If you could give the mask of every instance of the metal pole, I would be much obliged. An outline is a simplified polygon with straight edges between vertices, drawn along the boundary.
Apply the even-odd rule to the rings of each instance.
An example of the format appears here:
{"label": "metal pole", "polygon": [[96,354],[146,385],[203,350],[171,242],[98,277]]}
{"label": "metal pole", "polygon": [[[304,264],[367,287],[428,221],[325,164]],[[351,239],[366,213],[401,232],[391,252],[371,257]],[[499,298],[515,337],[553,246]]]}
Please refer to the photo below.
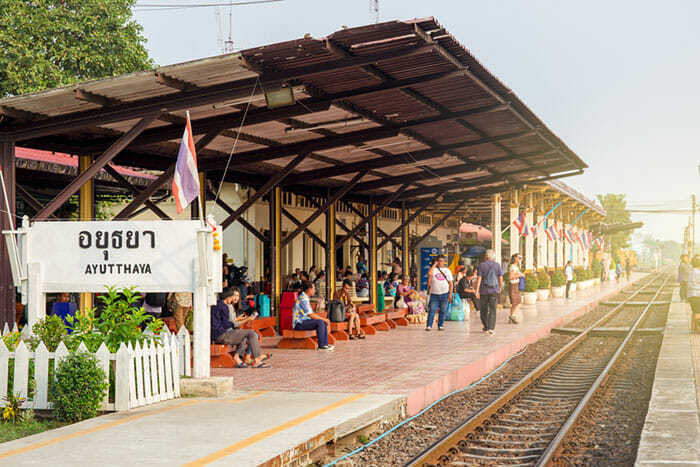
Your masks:
{"label": "metal pole", "polygon": [[694,193],[692,196],[692,211],[691,215],[692,219],[691,236],[691,256],[694,256],[695,252],[695,223],[696,201],[696,196]]}

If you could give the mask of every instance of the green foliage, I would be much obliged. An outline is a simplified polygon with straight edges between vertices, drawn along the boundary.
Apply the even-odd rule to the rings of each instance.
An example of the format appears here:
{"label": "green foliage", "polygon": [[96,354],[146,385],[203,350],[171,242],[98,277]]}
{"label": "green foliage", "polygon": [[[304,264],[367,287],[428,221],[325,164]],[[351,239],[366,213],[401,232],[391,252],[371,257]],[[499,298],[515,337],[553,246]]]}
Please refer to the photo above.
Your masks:
{"label": "green foliage", "polygon": [[530,272],[525,275],[525,287],[524,292],[536,292],[539,283],[536,275],[535,274]]}
{"label": "green foliage", "polygon": [[88,352],[73,352],[57,365],[54,382],[49,389],[49,394],[53,403],[53,414],[56,419],[69,422],[78,421],[96,416],[100,412],[101,402],[105,395],[108,388],[107,376],[99,365],[96,357]]}
{"label": "green foliage", "polygon": [[540,289],[549,289],[550,283],[550,278],[548,273],[544,272],[540,272],[537,276],[538,285],[537,288]]}
{"label": "green foliage", "polygon": [[555,271],[552,276],[551,281],[552,287],[560,287],[565,285],[566,279],[562,271]]}
{"label": "green foliage", "polygon": [[152,68],[154,65],[147,52],[141,26],[132,19],[132,8],[137,0],[1,0],[0,5],[0,97],[31,92],[82,81]]}
{"label": "green foliage", "polygon": [[104,307],[99,317],[95,317],[94,309],[83,315],[79,314],[74,317],[68,317],[69,327],[74,331],[64,339],[68,349],[74,352],[83,341],[90,352],[96,352],[103,341],[110,352],[115,353],[122,342],[136,344],[137,342],[144,343],[150,336],[143,334],[141,327],[145,326],[154,334],[158,334],[163,327],[163,321],[146,314],[143,308],[136,305],[141,296],[132,288],[119,289],[108,287],[108,292],[99,297]]}
{"label": "green foliage", "polygon": [[574,269],[572,272],[572,283],[576,283],[578,279],[577,273]]}
{"label": "green foliage", "polygon": [[54,352],[60,343],[67,334],[66,328],[61,318],[54,315],[40,319],[32,328],[32,336],[29,341],[30,348],[34,351],[42,340],[43,341],[49,352]]}
{"label": "green foliage", "polygon": [[26,398],[19,397],[19,393],[15,394],[11,391],[7,396],[3,397],[5,403],[2,412],[2,419],[7,422],[15,423],[19,420],[21,415],[21,411],[20,407],[24,402]]}
{"label": "green foliage", "polygon": [[601,276],[602,268],[601,262],[597,259],[595,259],[591,262],[591,266],[592,276],[594,278],[598,278]]}
{"label": "green foliage", "polygon": [[17,423],[0,423],[0,443],[2,443],[16,439],[22,438],[28,436],[59,427],[65,423],[51,420],[44,420],[36,419],[33,415],[35,411],[28,409],[24,409],[21,413],[20,418]]}
{"label": "green foliage", "polygon": [[3,342],[9,351],[14,351],[21,339],[21,334],[18,332],[12,332],[0,338]]}
{"label": "green foliage", "polygon": [[[597,195],[598,200],[606,211],[606,215],[605,222],[609,224],[631,222],[631,215],[626,206],[626,194],[613,194],[609,193],[604,195]],[[624,231],[613,234],[609,234],[605,236],[612,246],[612,252],[617,248],[628,248],[631,237],[631,231]]]}

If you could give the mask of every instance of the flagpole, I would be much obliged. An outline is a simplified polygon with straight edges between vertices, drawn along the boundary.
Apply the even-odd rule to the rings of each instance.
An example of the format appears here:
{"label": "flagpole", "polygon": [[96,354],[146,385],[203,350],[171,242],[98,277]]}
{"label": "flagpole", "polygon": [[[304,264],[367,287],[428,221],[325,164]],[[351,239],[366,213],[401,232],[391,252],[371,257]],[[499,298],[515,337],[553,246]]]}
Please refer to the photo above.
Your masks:
{"label": "flagpole", "polygon": [[0,183],[1,181],[5,205],[6,206],[8,219],[9,220],[10,230],[14,230],[14,221],[11,208],[10,206],[5,183],[4,180],[4,175],[0,167]]}
{"label": "flagpole", "polygon": [[[203,227],[205,224],[203,216],[203,203],[201,198],[202,192],[203,191],[201,185],[199,188],[199,193],[197,197],[198,201],[198,207],[199,219]],[[191,129],[190,114],[189,109],[188,111],[187,109],[186,114],[188,123],[190,123],[190,127]],[[199,179],[199,171],[197,175],[198,177],[198,182],[202,182]],[[204,180],[204,183],[206,183],[206,180]],[[195,153],[195,157],[196,159],[196,155]]]}

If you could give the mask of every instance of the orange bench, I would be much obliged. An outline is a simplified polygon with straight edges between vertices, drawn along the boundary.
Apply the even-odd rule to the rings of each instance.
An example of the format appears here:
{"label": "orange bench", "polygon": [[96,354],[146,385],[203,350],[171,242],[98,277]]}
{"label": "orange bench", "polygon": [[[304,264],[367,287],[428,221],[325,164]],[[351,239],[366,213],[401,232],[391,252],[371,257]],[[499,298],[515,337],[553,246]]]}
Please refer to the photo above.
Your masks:
{"label": "orange bench", "polygon": [[397,326],[408,326],[409,322],[406,316],[408,313],[408,308],[390,308],[385,310],[387,317],[387,323],[390,327],[394,328]]}
{"label": "orange bench", "polygon": [[340,341],[344,341],[349,340],[349,335],[347,331],[348,329],[348,325],[347,320],[343,322],[330,322],[330,328],[331,334],[336,340]]}
{"label": "orange bench", "polygon": [[363,304],[356,307],[357,312],[360,316],[360,321],[362,329],[369,335],[374,335],[378,331],[388,331],[392,328],[387,322],[387,313],[376,313],[374,304]]}
{"label": "orange bench", "polygon": [[259,317],[254,320],[246,323],[242,326],[246,329],[251,329],[255,330],[260,340],[263,337],[274,337],[276,334],[275,327],[277,323],[276,317]]}
{"label": "orange bench", "polygon": [[210,344],[210,368],[235,368],[235,361],[233,357],[237,347],[236,346],[219,344]]}
{"label": "orange bench", "polygon": [[[313,350],[318,349],[318,340],[316,336],[316,332],[312,330],[308,331],[304,330],[297,330],[292,329],[288,330],[283,330],[282,337],[278,344],[278,348],[283,349],[306,349]],[[333,334],[329,333],[328,338],[329,344],[335,344],[335,339]]]}

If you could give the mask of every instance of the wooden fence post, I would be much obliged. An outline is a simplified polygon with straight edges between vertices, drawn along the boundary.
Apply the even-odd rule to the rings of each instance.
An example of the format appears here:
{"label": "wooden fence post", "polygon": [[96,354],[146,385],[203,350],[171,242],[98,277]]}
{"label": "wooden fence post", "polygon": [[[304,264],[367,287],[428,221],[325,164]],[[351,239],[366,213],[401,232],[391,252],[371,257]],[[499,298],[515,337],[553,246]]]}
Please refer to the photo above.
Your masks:
{"label": "wooden fence post", "polygon": [[122,342],[116,354],[115,383],[115,410],[118,411],[128,410],[130,406],[129,402],[130,396],[130,380],[133,380],[133,370],[130,376],[129,370],[130,362],[130,353],[126,345]]}
{"label": "wooden fence post", "polygon": [[34,401],[33,408],[38,409],[48,409],[48,395],[49,373],[49,353],[45,345],[42,340],[38,345],[35,351],[35,374],[36,388],[34,396]]}
{"label": "wooden fence post", "polygon": [[22,398],[27,398],[28,392],[28,370],[29,352],[23,341],[20,341],[15,349],[14,374],[14,385],[12,392]]}
{"label": "wooden fence post", "polygon": [[7,382],[9,378],[8,370],[8,366],[10,353],[6,346],[2,340],[0,340],[0,380],[6,383],[4,384],[0,384],[0,399],[1,399],[7,396]]}

